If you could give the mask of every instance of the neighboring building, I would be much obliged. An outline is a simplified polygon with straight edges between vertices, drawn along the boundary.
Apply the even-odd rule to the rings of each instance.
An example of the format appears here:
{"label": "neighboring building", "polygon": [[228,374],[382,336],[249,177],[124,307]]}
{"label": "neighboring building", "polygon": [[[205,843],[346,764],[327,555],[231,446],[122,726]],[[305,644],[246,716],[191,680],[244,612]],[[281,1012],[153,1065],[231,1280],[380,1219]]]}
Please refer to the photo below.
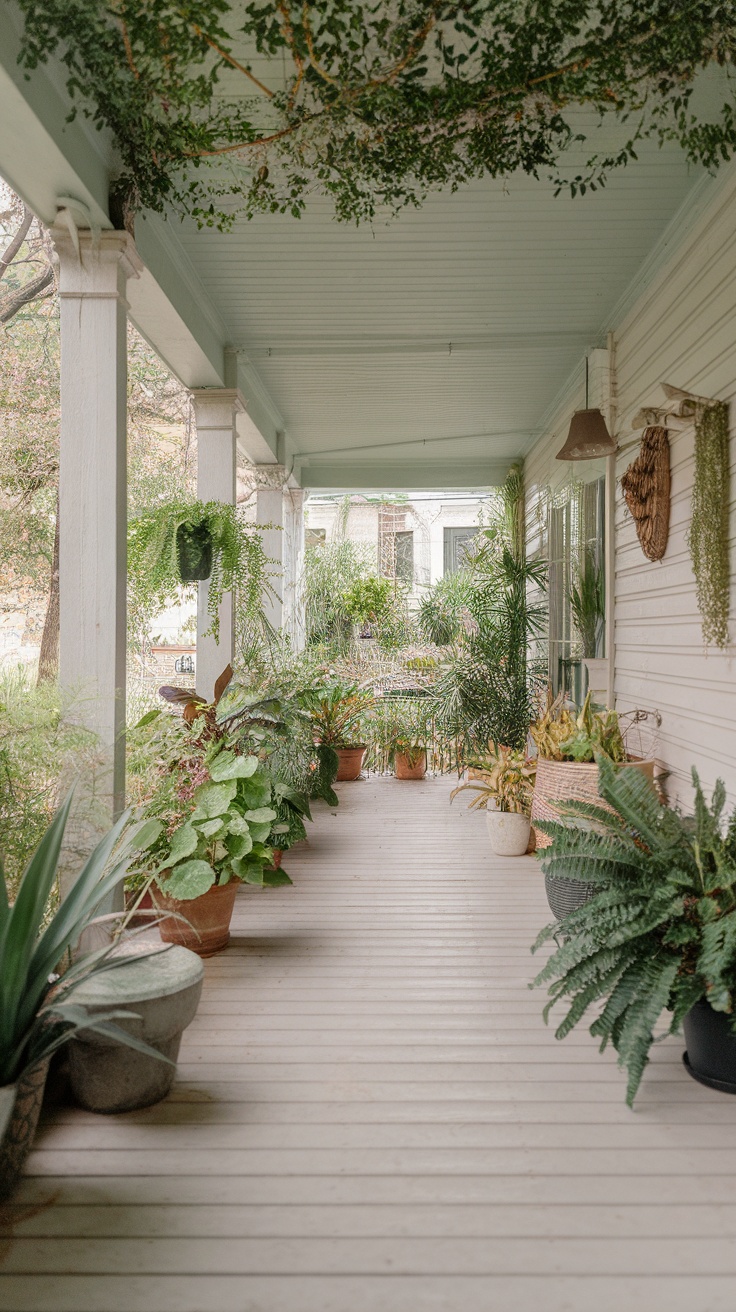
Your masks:
{"label": "neighboring building", "polygon": [[461,563],[464,545],[487,519],[493,495],[444,492],[413,492],[405,496],[333,495],[315,493],[310,495],[306,505],[305,545],[310,546],[342,536],[369,549],[376,568],[382,575],[406,581],[415,596],[447,574],[455,572]]}

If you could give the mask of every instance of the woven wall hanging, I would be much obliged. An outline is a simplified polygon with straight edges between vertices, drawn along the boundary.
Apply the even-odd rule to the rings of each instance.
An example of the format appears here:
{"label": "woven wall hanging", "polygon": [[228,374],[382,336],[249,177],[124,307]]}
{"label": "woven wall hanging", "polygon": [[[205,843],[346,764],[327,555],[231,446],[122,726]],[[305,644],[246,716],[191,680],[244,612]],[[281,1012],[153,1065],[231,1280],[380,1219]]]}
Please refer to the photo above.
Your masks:
{"label": "woven wall hanging", "polygon": [[639,455],[622,476],[621,485],[628,508],[633,518],[641,547],[646,557],[652,561],[660,560],[665,554],[668,538],[670,510],[670,467],[669,442],[666,428],[654,426],[646,429],[642,437]]}

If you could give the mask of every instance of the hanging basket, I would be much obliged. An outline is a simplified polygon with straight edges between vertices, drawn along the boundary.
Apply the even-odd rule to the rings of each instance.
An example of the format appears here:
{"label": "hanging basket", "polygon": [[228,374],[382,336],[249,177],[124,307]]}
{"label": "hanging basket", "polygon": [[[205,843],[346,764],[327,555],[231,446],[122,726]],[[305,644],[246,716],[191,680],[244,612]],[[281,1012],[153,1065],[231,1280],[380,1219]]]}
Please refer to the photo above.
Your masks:
{"label": "hanging basket", "polygon": [[[571,800],[590,802],[610,812],[612,808],[600,796],[598,789],[598,766],[594,763],[582,763],[571,761],[557,761],[539,757],[537,761],[537,767],[531,814],[532,826],[538,820],[557,821],[562,819],[560,805]],[[623,769],[635,768],[641,771],[653,782],[654,774],[654,761],[629,761],[621,764],[618,768]],[[552,838],[535,827],[537,849],[547,848],[552,842]]]}
{"label": "hanging basket", "polygon": [[213,553],[213,544],[211,531],[207,523],[203,521],[196,525],[180,524],[176,534],[176,543],[179,573],[182,583],[187,584],[207,580],[212,573]]}

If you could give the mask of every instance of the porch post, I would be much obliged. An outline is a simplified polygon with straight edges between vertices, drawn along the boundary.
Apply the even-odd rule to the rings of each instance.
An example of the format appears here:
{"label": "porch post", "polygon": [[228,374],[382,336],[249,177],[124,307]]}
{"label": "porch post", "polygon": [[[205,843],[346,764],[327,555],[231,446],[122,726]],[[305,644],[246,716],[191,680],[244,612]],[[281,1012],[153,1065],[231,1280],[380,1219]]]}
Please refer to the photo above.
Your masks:
{"label": "porch post", "polygon": [[261,537],[266,556],[273,562],[271,568],[273,575],[271,580],[275,596],[265,598],[264,609],[267,618],[274,629],[281,630],[284,617],[284,527],[285,523],[284,484],[288,476],[283,466],[275,464],[257,466],[255,470],[256,484],[256,525],[265,527]]}
{"label": "porch post", "polygon": [[137,276],[142,266],[130,236],[126,232],[75,233],[59,226],[51,230],[60,265],[61,409],[59,520],[60,552],[60,687],[74,696],[73,717],[99,735],[102,763],[93,783],[100,823],[110,822],[124,806],[125,780],[126,571],[127,465],[126,457],[127,359],[126,284],[129,277]]}
{"label": "porch post", "polygon": [[302,576],[303,572],[305,537],[305,519],[304,510],[307,494],[301,489],[287,486],[284,490],[284,510],[285,518],[284,535],[283,627],[290,637],[295,651],[301,651],[305,644],[305,623]]}
{"label": "porch post", "polygon": [[[238,389],[206,388],[193,390],[198,446],[198,498],[203,502],[218,501],[233,505],[236,501],[236,416],[245,407]],[[234,657],[234,614],[232,594],[226,594],[221,603],[219,616],[220,626],[219,643],[211,635],[205,636],[210,624],[207,609],[209,583],[205,581],[198,585],[196,683],[197,692],[208,700],[213,697],[215,681]]]}

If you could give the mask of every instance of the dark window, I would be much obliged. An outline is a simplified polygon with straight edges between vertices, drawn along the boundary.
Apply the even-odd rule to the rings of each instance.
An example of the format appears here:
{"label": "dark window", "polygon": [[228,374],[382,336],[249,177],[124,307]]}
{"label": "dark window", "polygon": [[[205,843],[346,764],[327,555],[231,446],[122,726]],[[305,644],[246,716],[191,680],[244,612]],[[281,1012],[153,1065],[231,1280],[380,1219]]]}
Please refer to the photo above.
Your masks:
{"label": "dark window", "polygon": [[463,566],[468,545],[478,532],[477,528],[471,527],[445,527],[444,532],[444,575],[454,574]]}

